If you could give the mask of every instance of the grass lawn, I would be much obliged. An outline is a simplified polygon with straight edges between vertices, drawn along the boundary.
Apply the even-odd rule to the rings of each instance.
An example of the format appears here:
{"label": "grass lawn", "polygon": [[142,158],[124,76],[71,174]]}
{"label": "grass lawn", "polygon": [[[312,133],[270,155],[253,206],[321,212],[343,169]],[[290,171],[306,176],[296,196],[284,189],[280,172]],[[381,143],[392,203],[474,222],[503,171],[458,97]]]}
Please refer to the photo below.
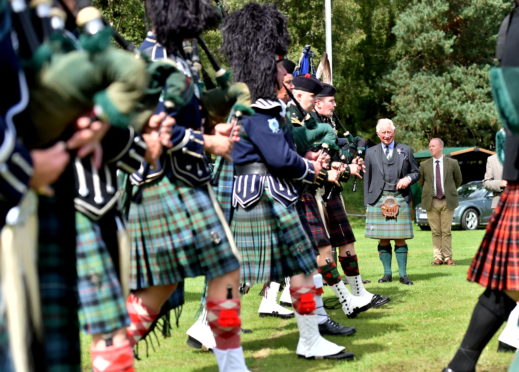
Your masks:
{"label": "grass lawn", "polygon": [[[431,232],[415,229],[415,238],[409,242],[410,253],[408,267],[409,276],[414,282],[415,286],[405,286],[396,282],[381,284],[376,283],[382,271],[376,250],[376,241],[363,238],[364,221],[360,218],[351,218],[357,239],[356,248],[363,278],[372,281],[365,286],[369,291],[391,297],[391,302],[380,308],[361,313],[356,319],[347,319],[340,309],[327,310],[334,320],[357,329],[357,333],[350,337],[327,337],[334,342],[344,345],[357,356],[352,362],[309,361],[295,357],[295,350],[298,336],[295,319],[286,320],[257,317],[257,310],[261,299],[257,294],[261,288],[257,285],[242,300],[242,327],[253,329],[254,333],[241,335],[248,367],[254,372],[313,371],[378,371],[385,372],[414,371],[440,371],[453,356],[466,329],[473,308],[483,288],[465,280],[468,267],[485,231],[453,231],[453,251],[457,266],[432,266]],[[146,355],[145,348],[141,345],[142,360],[136,362],[136,369],[140,371],[158,372],[165,371],[216,371],[216,362],[212,354],[194,350],[185,344],[186,337],[185,332],[195,319],[203,283],[202,277],[186,281],[186,300],[179,328],[173,330],[173,336],[165,339],[159,337],[160,345]],[[497,353],[497,334],[483,352],[478,365],[478,371],[505,371],[513,358],[512,354]],[[89,371],[88,337],[83,337],[83,371]],[[333,298],[333,292],[325,287],[325,300]],[[398,277],[396,262],[393,258],[394,276]]]}

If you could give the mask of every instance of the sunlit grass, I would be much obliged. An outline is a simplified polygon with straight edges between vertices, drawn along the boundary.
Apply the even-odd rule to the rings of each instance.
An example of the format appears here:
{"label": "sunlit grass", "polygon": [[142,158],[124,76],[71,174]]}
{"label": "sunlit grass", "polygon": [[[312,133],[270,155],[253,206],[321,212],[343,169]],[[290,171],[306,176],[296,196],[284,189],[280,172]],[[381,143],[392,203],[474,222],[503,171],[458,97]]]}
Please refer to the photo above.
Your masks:
{"label": "sunlit grass", "polygon": [[[431,232],[415,229],[415,238],[409,241],[409,276],[415,282],[415,286],[404,286],[396,281],[384,284],[376,283],[382,272],[376,249],[376,241],[364,238],[362,218],[351,218],[357,238],[356,248],[363,277],[372,281],[365,285],[369,291],[392,297],[391,302],[383,307],[370,310],[353,319],[347,319],[340,310],[328,310],[329,314],[337,321],[357,328],[357,333],[351,337],[327,337],[332,341],[343,345],[356,354],[356,360],[351,362],[308,361],[297,358],[295,352],[298,337],[295,320],[280,320],[272,318],[259,318],[257,314],[260,298],[257,294],[261,288],[256,286],[243,298],[242,317],[243,327],[252,329],[254,333],[242,335],[242,342],[248,366],[253,372],[314,371],[349,371],[354,372],[379,371],[383,372],[418,371],[440,371],[452,357],[465,331],[473,308],[483,288],[465,281],[467,269],[485,231],[453,231],[453,253],[457,266],[432,266]],[[141,347],[140,352],[142,360],[136,362],[136,370],[153,372],[172,371],[216,371],[216,362],[212,354],[193,350],[185,344],[185,332],[195,319],[203,283],[203,278],[189,279],[186,284],[186,301],[178,330],[174,329],[172,337],[165,339],[159,337],[160,343],[146,358],[145,348]],[[497,353],[497,334],[485,349],[478,365],[478,371],[505,371],[513,358],[512,354]],[[83,337],[83,371],[89,371],[88,337]],[[325,289],[325,298],[333,298],[333,293],[329,289]],[[394,275],[398,278],[396,261],[393,260]]]}

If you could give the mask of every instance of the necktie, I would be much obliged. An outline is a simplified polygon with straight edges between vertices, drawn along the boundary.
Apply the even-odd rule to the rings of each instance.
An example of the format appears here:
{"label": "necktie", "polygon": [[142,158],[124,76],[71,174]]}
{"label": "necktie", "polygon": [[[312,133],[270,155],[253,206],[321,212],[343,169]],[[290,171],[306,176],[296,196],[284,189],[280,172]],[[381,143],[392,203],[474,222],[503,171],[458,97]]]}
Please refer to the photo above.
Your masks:
{"label": "necktie", "polygon": [[436,197],[440,199],[442,199],[444,196],[441,179],[440,162],[439,160],[436,160],[436,168],[435,177],[436,193]]}
{"label": "necktie", "polygon": [[389,146],[386,146],[385,149],[385,154],[387,159],[389,160],[390,158],[390,151]]}

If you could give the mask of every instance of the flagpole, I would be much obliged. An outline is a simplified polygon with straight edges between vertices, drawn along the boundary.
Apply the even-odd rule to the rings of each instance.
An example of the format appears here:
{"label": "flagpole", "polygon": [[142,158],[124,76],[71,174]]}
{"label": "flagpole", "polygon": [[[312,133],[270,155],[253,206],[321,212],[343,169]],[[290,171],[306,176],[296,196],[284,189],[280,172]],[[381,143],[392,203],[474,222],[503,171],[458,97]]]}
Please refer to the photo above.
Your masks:
{"label": "flagpole", "polygon": [[325,24],[326,46],[326,51],[328,58],[330,66],[330,75],[331,79],[330,83],[333,84],[333,68],[332,59],[333,61],[332,54],[332,26],[331,19],[332,21],[331,14],[331,0],[325,0]]}

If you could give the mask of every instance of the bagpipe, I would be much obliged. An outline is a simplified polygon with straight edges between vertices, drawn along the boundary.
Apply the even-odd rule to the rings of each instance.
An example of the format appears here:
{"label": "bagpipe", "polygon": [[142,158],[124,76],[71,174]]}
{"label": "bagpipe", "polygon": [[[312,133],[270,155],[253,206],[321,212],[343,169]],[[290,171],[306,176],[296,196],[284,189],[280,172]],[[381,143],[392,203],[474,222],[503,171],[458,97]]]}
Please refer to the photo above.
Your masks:
{"label": "bagpipe", "polygon": [[[320,123],[316,114],[317,119],[313,118],[305,122],[306,129],[297,129],[294,133],[294,139],[301,144],[310,144],[308,148],[312,151],[317,151],[322,150],[328,153],[333,161],[339,161],[346,165],[351,164],[354,158],[358,157],[363,158],[366,148],[365,140],[352,134],[346,130],[335,113],[332,118],[328,119],[329,123]],[[294,76],[308,73],[316,75],[322,78],[323,82],[332,83],[329,80],[331,76],[330,69],[330,65],[325,52],[322,57],[316,72],[314,66],[312,59],[314,55],[310,45],[306,45],[303,49],[295,71]],[[343,187],[329,184],[325,188],[324,198],[326,199],[335,194],[340,194]],[[347,172],[341,176],[340,182],[346,182],[349,178],[349,173]],[[289,96],[301,112],[304,112],[301,107],[289,92]],[[356,177],[353,183],[352,191],[356,192],[357,181]],[[341,137],[338,132],[343,132]]]}
{"label": "bagpipe", "polygon": [[63,135],[77,117],[87,114],[119,127],[132,126],[139,128],[144,124],[144,115],[139,115],[142,111],[142,99],[150,81],[145,62],[132,54],[114,47],[111,43],[114,31],[105,25],[99,11],[85,3],[80,6],[75,22],[80,32],[79,38],[75,38],[71,30],[66,29],[67,21],[63,16],[71,11],[63,4],[61,8],[49,1],[42,1],[33,8],[28,8],[23,0],[13,0],[12,7],[14,20],[13,25],[20,39],[20,53],[30,92],[28,111],[30,122],[30,128],[21,128],[28,133],[24,136],[24,143],[31,148],[47,146]]}

